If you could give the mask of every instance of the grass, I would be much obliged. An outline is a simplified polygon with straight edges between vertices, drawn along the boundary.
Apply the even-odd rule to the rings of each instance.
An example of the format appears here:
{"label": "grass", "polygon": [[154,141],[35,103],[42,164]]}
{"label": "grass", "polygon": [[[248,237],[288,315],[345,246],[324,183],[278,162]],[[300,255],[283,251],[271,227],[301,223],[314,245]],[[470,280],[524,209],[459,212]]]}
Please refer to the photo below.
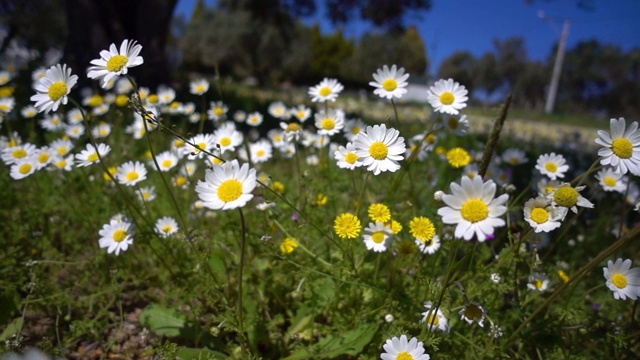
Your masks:
{"label": "grass", "polygon": [[[570,140],[559,144],[527,142],[503,134],[492,153],[495,160],[512,146],[525,151],[529,161],[518,166],[493,161],[487,176],[497,183],[497,195],[509,195],[503,226],[497,227],[491,241],[455,239],[454,227],[445,225],[437,211],[446,204],[433,199],[436,191],[448,192],[468,169],[454,168],[446,159],[446,149],[466,148],[476,166],[481,162],[487,136],[473,131],[459,138],[445,129],[433,130],[424,109],[398,104],[398,122],[390,105],[344,98],[328,107],[344,106],[348,118],[360,117],[369,124],[384,122],[390,127],[400,124],[400,133],[408,144],[414,135],[431,132],[438,143],[421,158],[404,158],[398,171],[374,175],[359,167],[353,171],[338,168],[329,147],[299,144],[292,158],[274,148],[274,157],[264,164],[243,160],[239,153],[258,137],[264,138],[281,121],[266,114],[271,100],[281,100],[289,107],[302,103],[316,107],[299,94],[253,91],[231,84],[217,84],[217,88],[206,95],[206,100],[223,100],[229,107],[229,117],[237,110],[265,113],[265,122],[256,129],[237,123],[245,141],[239,148],[222,156],[227,161],[237,158],[256,170],[260,183],[252,193],[254,198],[240,210],[211,210],[197,205],[196,183],[205,179],[206,159],[196,159],[197,170],[183,187],[175,183],[187,159],[169,172],[156,172],[148,153],[169,150],[177,136],[188,140],[198,132],[199,124],[189,122],[186,115],[162,113],[157,128],[136,141],[124,130],[134,122],[134,108],[111,106],[108,113],[88,121],[91,126],[102,120],[113,126],[110,136],[96,141],[110,144],[113,151],[103,159],[106,168],[137,160],[147,165],[148,177],[139,186],[155,186],[156,200],[140,202],[135,187],[119,185],[105,175],[100,164],[65,171],[43,169],[21,180],[11,179],[8,164],[0,174],[0,240],[4,250],[0,255],[1,346],[4,351],[21,351],[33,345],[50,354],[88,358],[141,357],[240,359],[379,358],[386,340],[403,335],[418,338],[432,358],[449,359],[519,358],[579,359],[608,356],[626,360],[639,356],[637,302],[615,300],[601,273],[608,259],[638,259],[638,215],[622,193],[604,192],[594,176],[595,151],[573,152]],[[596,205],[569,213],[558,230],[536,234],[523,218],[523,203],[536,196],[540,173],[533,167],[538,155],[553,151],[564,155],[570,166],[564,180],[580,180],[588,187],[580,193]],[[380,203],[389,207],[392,219],[403,226],[383,252],[368,251],[362,239],[362,229],[369,225],[368,206]],[[99,247],[99,231],[118,213],[136,223],[132,246],[116,256]],[[24,142],[45,146],[64,134],[40,130],[34,119],[5,118],[3,132],[17,131]],[[409,225],[417,216],[431,219],[442,246],[431,255],[419,251]],[[346,212],[356,215],[362,224],[356,239],[341,239],[334,228],[335,217]],[[442,313],[448,331],[434,331],[422,320],[428,300]],[[165,239],[157,234],[154,221],[165,215],[176,219],[181,231]],[[472,302],[483,306],[483,325],[465,322],[458,314]],[[545,274],[549,281],[545,291],[530,290],[533,273]],[[579,117],[535,117],[535,121],[573,124]],[[86,135],[74,141],[76,154],[90,140]],[[300,245],[292,250],[280,247],[288,237]],[[180,94],[179,101],[207,102],[188,94]],[[223,123],[206,121],[205,132],[212,132]],[[330,140],[342,146],[347,142],[341,133]],[[316,132],[311,118],[304,125],[310,133]],[[468,115],[497,115],[470,109]],[[522,114],[509,112],[507,123]],[[262,211],[257,204],[274,204]]]}

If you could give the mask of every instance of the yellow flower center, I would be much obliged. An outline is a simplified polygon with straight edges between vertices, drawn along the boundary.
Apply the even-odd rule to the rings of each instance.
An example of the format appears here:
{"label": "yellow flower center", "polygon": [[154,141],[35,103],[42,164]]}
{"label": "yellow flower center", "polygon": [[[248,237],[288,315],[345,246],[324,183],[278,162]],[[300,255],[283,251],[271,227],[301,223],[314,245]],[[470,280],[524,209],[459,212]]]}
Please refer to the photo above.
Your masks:
{"label": "yellow flower center", "polygon": [[54,83],[49,87],[48,94],[52,101],[57,101],[68,93],[68,88],[66,83],[61,81],[59,81]]}
{"label": "yellow flower center", "polygon": [[91,162],[95,162],[98,161],[99,158],[97,153],[93,152],[95,153],[91,153],[87,158],[87,160]]}
{"label": "yellow flower center", "polygon": [[224,147],[230,146],[232,142],[230,138],[229,137],[225,137],[220,140],[220,145]]}
{"label": "yellow flower center", "polygon": [[220,199],[224,202],[231,202],[237,200],[242,194],[243,187],[241,182],[235,179],[230,179],[223,182],[218,188],[217,194]]}
{"label": "yellow flower center", "polygon": [[258,150],[256,153],[257,156],[260,157],[264,157],[266,154],[265,150]]}
{"label": "yellow flower center", "polygon": [[414,357],[409,353],[405,351],[401,351],[403,352],[398,353],[396,357],[396,360],[414,360]]}
{"label": "yellow flower center", "polygon": [[326,130],[331,130],[335,128],[335,122],[333,119],[329,118],[325,118],[322,122],[321,127]]}
{"label": "yellow flower center", "polygon": [[373,241],[378,244],[383,242],[385,239],[385,233],[382,231],[375,231],[371,236],[372,241]]}
{"label": "yellow flower center", "polygon": [[383,82],[382,86],[386,91],[391,92],[395,90],[398,86],[398,84],[396,80],[394,79],[388,79]]}
{"label": "yellow flower center", "polygon": [[116,72],[121,71],[123,67],[127,64],[128,60],[127,56],[121,55],[115,55],[110,58],[107,62],[107,63],[106,67],[109,72]]}
{"label": "yellow flower center", "polygon": [[300,131],[301,129],[300,125],[297,123],[290,123],[285,130],[285,131],[289,132],[293,132]]}
{"label": "yellow flower center", "polygon": [[62,169],[66,167],[67,165],[67,161],[63,159],[61,160],[60,160],[55,164],[57,168]]}
{"label": "yellow flower center", "polygon": [[428,317],[427,324],[431,326],[438,326],[439,324],[439,319],[437,315],[438,314],[430,313]]}
{"label": "yellow flower center", "polygon": [[139,178],[139,174],[135,171],[132,171],[126,174],[126,180],[131,182],[137,180]]}
{"label": "yellow flower center", "polygon": [[163,232],[168,234],[169,233],[171,232],[173,228],[172,227],[171,225],[165,225],[162,229]]}
{"label": "yellow flower center", "polygon": [[618,288],[621,289],[626,288],[628,282],[626,276],[620,273],[617,273],[613,274],[611,279],[613,284]]}
{"label": "yellow flower center", "polygon": [[545,165],[545,169],[549,172],[551,173],[555,173],[557,171],[558,167],[556,163],[554,162],[548,162]]}
{"label": "yellow flower center", "polygon": [[385,160],[388,154],[388,149],[387,145],[382,142],[378,141],[373,143],[372,143],[369,149],[369,152],[372,157],[377,160]]}
{"label": "yellow flower center", "polygon": [[183,176],[177,176],[175,180],[176,185],[180,187],[186,184],[187,182],[187,178]]}
{"label": "yellow flower center", "polygon": [[579,194],[577,190],[570,186],[563,186],[556,190],[554,194],[554,201],[560,206],[570,208],[576,205],[579,198]]}
{"label": "yellow flower center", "polygon": [[448,91],[446,91],[440,95],[440,102],[445,105],[450,105],[454,102],[455,98],[454,94]]}
{"label": "yellow flower center", "polygon": [[617,181],[614,177],[610,176],[608,176],[603,179],[604,184],[610,187],[615,187],[617,183]]}
{"label": "yellow flower center", "polygon": [[116,97],[116,105],[120,107],[123,107],[129,104],[129,99],[127,95],[121,94]]}
{"label": "yellow flower center", "polygon": [[205,86],[202,84],[198,84],[196,87],[196,92],[201,93],[205,91]]}
{"label": "yellow flower center", "polygon": [[359,156],[352,152],[348,152],[345,157],[345,161],[350,164],[353,164],[358,160]]}
{"label": "yellow flower center", "polygon": [[325,97],[329,96],[332,92],[331,88],[327,87],[324,87],[319,90],[319,94],[324,97]]}
{"label": "yellow flower center", "polygon": [[22,164],[19,168],[19,172],[23,175],[24,175],[30,172],[32,168],[32,165],[28,163],[24,163],[26,164]]}
{"label": "yellow flower center", "polygon": [[224,109],[221,107],[216,107],[214,110],[215,115],[220,116],[224,114]]}
{"label": "yellow flower center", "polygon": [[145,200],[147,200],[151,198],[151,193],[147,192],[143,192],[142,194],[142,198]]}
{"label": "yellow flower center", "polygon": [[0,104],[0,111],[5,112],[9,112],[10,110],[10,109],[9,105],[5,104]]}
{"label": "yellow flower center", "polygon": [[51,155],[47,152],[43,152],[45,153],[41,153],[38,157],[38,161],[41,163],[45,163],[49,160],[50,156]]}
{"label": "yellow flower center", "polygon": [[96,94],[96,95],[91,96],[88,102],[88,105],[92,107],[97,107],[103,104],[103,99],[100,95]]}
{"label": "yellow flower center", "polygon": [[472,199],[465,202],[462,207],[460,211],[463,218],[471,223],[475,223],[483,220],[488,217],[489,210],[487,204],[483,201],[479,199]]}
{"label": "yellow flower center", "polygon": [[150,94],[148,98],[148,102],[152,104],[155,104],[159,102],[159,96],[158,98],[157,94]]}
{"label": "yellow flower center", "polygon": [[531,219],[537,223],[542,224],[547,222],[549,218],[549,214],[546,209],[542,208],[533,208],[531,212]]}
{"label": "yellow flower center", "polygon": [[165,159],[164,161],[163,159],[162,166],[164,168],[168,168],[172,166],[173,162],[173,161],[169,159]]}
{"label": "yellow flower center", "polygon": [[207,149],[206,143],[205,142],[201,142],[197,144],[196,143],[197,147],[195,150],[196,153],[200,153],[202,151]]}
{"label": "yellow flower center", "polygon": [[357,134],[361,132],[361,128],[357,126],[355,126],[351,129],[351,133],[353,134]]}
{"label": "yellow flower center", "polygon": [[126,231],[122,229],[119,229],[115,231],[113,235],[113,240],[118,243],[123,241],[125,239],[127,235]]}
{"label": "yellow flower center", "polygon": [[453,117],[449,117],[448,121],[448,125],[450,129],[455,130],[457,130],[459,126],[459,122],[457,118]]}
{"label": "yellow flower center", "polygon": [[27,152],[23,149],[17,149],[13,151],[13,157],[17,159],[23,158],[23,157],[27,156]]}
{"label": "yellow flower center", "polygon": [[474,304],[468,304],[465,309],[464,314],[464,315],[467,319],[474,320],[478,319],[482,317],[483,313],[482,309],[478,306]]}
{"label": "yellow flower center", "polygon": [[633,146],[631,142],[626,138],[619,138],[612,141],[612,150],[614,154],[621,158],[626,159],[630,158],[633,153]]}
{"label": "yellow flower center", "polygon": [[541,290],[543,288],[544,284],[545,283],[541,280],[537,279],[536,281],[535,279],[535,285],[536,289]]}

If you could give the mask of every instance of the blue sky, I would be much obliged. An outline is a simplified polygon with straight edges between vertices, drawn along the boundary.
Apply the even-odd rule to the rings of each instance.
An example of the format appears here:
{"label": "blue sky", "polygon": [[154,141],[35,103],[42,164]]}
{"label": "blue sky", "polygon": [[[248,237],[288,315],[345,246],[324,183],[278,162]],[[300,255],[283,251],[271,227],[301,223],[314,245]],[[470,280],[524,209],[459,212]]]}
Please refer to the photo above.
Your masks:
{"label": "blue sky", "polygon": [[[625,50],[640,48],[640,26],[637,21],[640,16],[640,0],[592,0],[593,9],[589,11],[578,8],[575,0],[538,0],[528,6],[524,0],[432,0],[432,7],[430,11],[420,14],[410,14],[406,18],[406,24],[417,26],[427,46],[427,54],[431,64],[429,70],[431,74],[435,73],[441,61],[457,51],[466,50],[478,56],[493,50],[493,38],[505,39],[516,36],[524,37],[529,59],[544,60],[551,55],[552,47],[559,40],[564,18],[570,20],[571,24],[568,40],[569,49],[581,41],[595,39],[603,43],[615,44]],[[355,21],[343,28],[347,37],[357,38],[364,32],[373,30],[367,23]],[[321,5],[318,14],[304,22],[309,24],[320,23],[322,30],[328,32],[335,31],[323,15],[323,9]],[[197,0],[179,0],[175,13],[190,16]],[[538,15],[539,11],[543,11],[547,19],[543,20]],[[216,0],[206,0],[207,4],[214,4]]]}

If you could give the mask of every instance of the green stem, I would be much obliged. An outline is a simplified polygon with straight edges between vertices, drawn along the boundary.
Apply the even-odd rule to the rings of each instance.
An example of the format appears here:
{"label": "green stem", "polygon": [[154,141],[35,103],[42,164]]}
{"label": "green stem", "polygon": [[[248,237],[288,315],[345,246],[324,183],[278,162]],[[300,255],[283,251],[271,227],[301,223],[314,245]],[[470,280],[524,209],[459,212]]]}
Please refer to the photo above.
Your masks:
{"label": "green stem", "polygon": [[[240,262],[238,268],[238,290],[237,311],[239,334],[243,345],[248,345],[244,330],[243,315],[243,272],[245,260],[246,240],[246,230],[245,218],[243,213],[242,208],[238,208],[241,222],[241,243]],[[248,349],[248,346],[242,346],[244,355],[246,349]]]}

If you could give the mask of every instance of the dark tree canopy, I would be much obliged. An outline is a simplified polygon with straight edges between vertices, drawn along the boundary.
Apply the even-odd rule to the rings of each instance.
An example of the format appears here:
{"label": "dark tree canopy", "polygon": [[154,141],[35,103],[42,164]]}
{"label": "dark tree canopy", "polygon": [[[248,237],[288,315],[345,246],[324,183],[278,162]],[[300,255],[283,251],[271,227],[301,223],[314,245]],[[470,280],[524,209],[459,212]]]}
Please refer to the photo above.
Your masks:
{"label": "dark tree canopy", "polygon": [[404,16],[408,14],[412,11],[428,11],[431,7],[431,0],[329,0],[326,2],[328,16],[334,24],[339,25],[347,23],[355,17],[372,22],[375,26],[382,27],[394,30],[401,30],[404,28],[403,21]]}

